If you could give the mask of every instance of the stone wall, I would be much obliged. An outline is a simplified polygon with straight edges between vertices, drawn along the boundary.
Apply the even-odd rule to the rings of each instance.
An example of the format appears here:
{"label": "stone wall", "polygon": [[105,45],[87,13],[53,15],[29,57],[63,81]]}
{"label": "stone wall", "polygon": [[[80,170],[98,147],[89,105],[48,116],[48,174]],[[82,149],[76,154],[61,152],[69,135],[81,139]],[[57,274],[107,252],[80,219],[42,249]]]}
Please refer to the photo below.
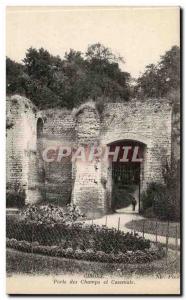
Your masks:
{"label": "stone wall", "polygon": [[101,134],[100,138],[102,144],[108,144],[115,141],[128,139],[138,141],[146,145],[146,158],[147,164],[144,176],[146,182],[153,180],[157,181],[162,180],[161,173],[161,160],[171,155],[171,108],[169,104],[164,101],[160,102],[159,100],[150,100],[145,102],[140,102],[132,101],[128,103],[124,103],[120,104],[116,103],[107,105],[104,111],[103,117],[103,121],[101,125]]}
{"label": "stone wall", "polygon": [[[81,207],[82,211],[89,217],[98,217],[104,213],[104,201],[102,193],[102,185],[100,180],[101,174],[100,162],[96,161],[95,159],[89,162],[88,160],[84,161],[77,159],[74,163],[73,174],[74,182],[72,198],[73,203]],[[76,143],[77,147],[90,147],[96,143],[97,144],[100,138],[100,117],[97,111],[96,111],[94,103],[90,102],[90,103],[82,105],[78,110],[74,112],[75,125]]]}
{"label": "stone wall", "polygon": [[[77,109],[70,111],[66,109],[49,109],[38,112],[34,106],[29,100],[19,96],[13,96],[7,98],[7,182],[8,188],[14,189],[16,185],[26,190],[26,201],[33,203],[41,200],[62,205],[72,202],[76,204],[90,217],[97,217],[109,212],[111,204],[112,182],[112,172],[109,163],[96,158],[88,162],[83,162],[78,159],[71,161],[71,157],[62,159],[60,162],[56,160],[48,162],[42,160],[42,153],[44,149],[53,147],[56,151],[61,146],[69,146],[75,149],[80,146],[95,145],[103,147],[113,142],[131,140],[142,143],[144,147],[144,161],[142,166],[141,179],[141,189],[145,189],[148,183],[152,181],[162,182],[162,161],[170,159],[171,153],[171,121],[172,115],[171,108],[165,100],[150,100],[143,102],[138,102],[134,101],[123,103],[109,103],[105,105],[101,115],[97,110],[94,102],[88,102],[82,105]],[[43,123],[42,136],[37,137],[37,124],[39,117]]]}
{"label": "stone wall", "polygon": [[15,96],[7,97],[7,119],[6,142],[6,155],[7,169],[6,173],[7,177],[7,187],[8,191],[13,192],[25,191],[26,197],[26,203],[31,202],[37,202],[40,197],[40,193],[37,185],[38,181],[37,170],[37,157],[36,134],[36,126],[38,115],[37,109],[32,103],[32,102],[25,98],[17,95],[13,95]]}
{"label": "stone wall", "polygon": [[[145,189],[148,183],[152,181],[158,182],[162,182],[162,160],[170,159],[171,153],[171,107],[164,101],[154,100],[150,100],[143,103],[134,101],[126,103],[110,103],[106,105],[99,119],[98,114],[95,107],[90,102],[90,106],[84,105],[79,109],[80,113],[76,116],[78,141],[82,141],[90,144],[94,142],[103,147],[117,141],[128,140],[133,140],[143,143],[145,147],[145,155],[143,165],[143,174],[141,174],[141,190]],[[84,165],[76,162],[76,172],[74,190],[74,202],[84,208],[85,211],[89,210],[94,215],[102,215],[110,210],[112,186],[111,169],[108,161],[100,160]]]}
{"label": "stone wall", "polygon": [[[143,143],[145,151],[141,171],[141,191],[145,189],[148,183],[152,181],[157,182],[163,182],[162,173],[162,162],[170,158],[171,154],[171,107],[164,100],[163,102],[156,100],[150,100],[143,103],[134,101],[123,104],[114,103],[116,104],[108,104],[104,111],[102,118],[101,131],[100,139],[102,144],[108,144],[115,141],[126,140],[134,140]],[[104,165],[103,168],[102,175],[108,182],[106,186],[107,200],[110,201],[111,195],[110,195],[112,188],[110,185],[112,184],[108,169]]]}
{"label": "stone wall", "polygon": [[[45,199],[50,203],[54,203],[63,206],[71,201],[72,185],[72,168],[71,157],[65,159],[65,158],[58,161],[55,158],[54,161],[48,162],[44,161],[45,181]],[[45,121],[43,131],[43,149],[54,147],[52,148],[57,149],[61,146],[73,146],[75,142],[74,137],[74,126],[75,126],[73,118],[71,111],[64,109],[59,110],[55,109],[49,109],[41,112],[42,116]]]}

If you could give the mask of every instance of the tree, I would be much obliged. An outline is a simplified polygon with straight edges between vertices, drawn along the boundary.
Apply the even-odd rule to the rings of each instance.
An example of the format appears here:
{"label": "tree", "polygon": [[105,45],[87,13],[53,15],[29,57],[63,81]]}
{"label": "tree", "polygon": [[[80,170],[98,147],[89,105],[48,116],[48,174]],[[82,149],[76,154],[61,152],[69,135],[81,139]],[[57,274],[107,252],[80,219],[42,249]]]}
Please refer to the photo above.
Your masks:
{"label": "tree", "polygon": [[88,47],[87,51],[85,55],[88,61],[95,61],[108,63],[117,62],[124,62],[123,58],[119,56],[114,55],[110,49],[99,43],[96,43],[89,46]]}
{"label": "tree", "polygon": [[114,55],[110,49],[99,43],[97,43],[88,47],[87,51],[85,55],[88,65],[88,71],[89,69],[87,80],[89,85],[93,84],[91,91],[91,98],[95,99],[99,97],[104,97],[108,99],[112,99],[112,101],[124,101],[129,100],[129,84],[130,74],[126,72],[121,71],[118,63],[125,63],[122,57]]}
{"label": "tree", "polygon": [[178,46],[174,46],[163,55],[157,65],[151,64],[147,66],[145,72],[138,78],[137,82],[136,93],[141,96],[153,98],[165,97],[174,90],[179,89],[180,85],[180,50]]}
{"label": "tree", "polygon": [[160,76],[161,84],[162,94],[165,95],[171,90],[175,90],[180,88],[180,50],[178,46],[174,46],[162,56],[160,61],[159,64],[159,78]]}
{"label": "tree", "polygon": [[146,66],[146,69],[142,76],[138,78],[137,83],[138,83],[137,88],[141,90],[139,91],[144,93],[142,94],[145,95],[147,97],[159,97],[161,92],[158,88],[159,84],[158,73],[158,67],[153,64],[151,64]]}
{"label": "tree", "polygon": [[[72,49],[68,52],[66,52],[63,59],[58,56],[53,56],[46,50],[42,48],[38,50],[33,48],[28,49],[22,65],[18,65],[9,59],[7,61],[7,83],[12,85],[7,87],[7,91],[12,92],[17,92],[25,95],[32,100],[34,104],[40,108],[57,107],[63,107],[72,108],[86,101],[90,98],[94,100],[101,98],[105,101],[125,101],[129,100],[130,92],[129,86],[130,74],[121,70],[118,63],[123,61],[121,57],[115,56],[109,48],[98,43],[88,47],[86,54],[84,56],[80,51],[76,51]],[[9,67],[10,61],[14,68]]]}
{"label": "tree", "polygon": [[22,64],[14,62],[9,58],[7,56],[6,61],[6,89],[8,94],[17,93],[22,93],[24,92],[23,81],[22,79],[24,78],[24,67]]}

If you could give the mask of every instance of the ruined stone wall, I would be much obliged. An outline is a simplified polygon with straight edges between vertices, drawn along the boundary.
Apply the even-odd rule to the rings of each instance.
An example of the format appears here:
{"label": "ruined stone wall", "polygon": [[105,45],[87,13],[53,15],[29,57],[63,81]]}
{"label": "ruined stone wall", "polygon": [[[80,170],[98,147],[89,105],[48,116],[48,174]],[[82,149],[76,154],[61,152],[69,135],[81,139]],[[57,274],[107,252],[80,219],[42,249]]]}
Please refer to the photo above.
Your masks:
{"label": "ruined stone wall", "polygon": [[37,174],[36,131],[37,114],[37,110],[30,100],[20,96],[16,95],[7,98],[7,118],[6,141],[6,164],[7,168],[6,172],[7,178],[7,187],[8,191],[14,192],[25,191],[26,197],[26,203],[31,202],[37,202],[40,196],[40,195],[37,189],[37,183],[38,179]]}
{"label": "ruined stone wall", "polygon": [[[44,161],[45,183],[45,198],[47,202],[60,205],[64,205],[71,201],[72,185],[72,167],[71,158],[63,158],[59,161],[57,161],[57,156],[53,161],[49,162]],[[44,120],[43,137],[43,149],[52,148],[57,149],[61,146],[69,146],[73,147],[74,143],[74,122],[73,117],[71,111],[64,109],[49,109],[41,112],[42,116]]]}
{"label": "ruined stone wall", "polygon": [[[61,145],[68,145],[73,146],[74,140],[74,123],[71,111],[63,110],[52,110],[38,111],[31,101],[23,97],[15,95],[7,98],[7,152],[7,190],[11,192],[20,191],[24,190],[26,194],[26,203],[35,203],[49,201],[47,202],[63,205],[70,201],[72,190],[72,164],[70,159],[62,160],[59,162],[47,162],[43,161],[42,154],[43,150],[52,146],[57,147]],[[37,137],[37,127],[39,118],[43,123],[42,136]]]}
{"label": "ruined stone wall", "polygon": [[[172,115],[171,108],[165,101],[153,100],[142,102],[133,101],[125,103],[109,103],[105,105],[101,115],[97,110],[94,102],[88,102],[82,105],[77,109],[70,111],[66,109],[49,109],[38,112],[34,106],[28,99],[18,96],[13,96],[7,98],[7,185],[9,189],[23,188],[26,192],[26,202],[32,203],[40,201],[64,205],[71,201],[76,204],[90,217],[98,217],[110,211],[112,187],[112,172],[109,163],[96,158],[88,163],[80,160],[71,161],[71,157],[57,161],[57,157],[51,162],[42,161],[42,150],[53,147],[56,151],[61,146],[69,146],[75,149],[79,146],[93,145],[104,146],[117,141],[133,140],[143,143],[144,147],[144,160],[141,175],[141,190],[145,188],[150,181],[162,182],[162,161],[171,157],[171,119]],[[39,117],[43,123],[42,136],[37,137],[37,124]]]}
{"label": "ruined stone wall", "polygon": [[[86,161],[82,161],[81,159],[77,159],[73,164],[73,174],[74,182],[72,198],[73,203],[81,207],[83,213],[85,213],[88,217],[92,217],[96,218],[104,214],[105,209],[104,208],[103,190],[102,185],[100,180],[101,176],[101,172],[100,161],[95,159],[89,162],[86,157]],[[83,105],[74,113],[75,125],[76,145],[80,147],[84,147],[84,149],[98,143],[100,136],[100,117],[98,113],[95,108],[95,104],[91,102]]]}
{"label": "ruined stone wall", "polygon": [[[110,103],[106,105],[101,115],[99,117],[96,109],[91,103],[89,107],[85,105],[79,109],[80,113],[76,117],[76,133],[79,143],[84,142],[88,143],[98,142],[99,146],[104,146],[117,141],[128,140],[134,140],[143,143],[145,148],[145,152],[143,166],[143,171],[141,174],[141,191],[146,188],[147,184],[152,181],[157,182],[162,182],[162,162],[171,157],[171,107],[164,101],[150,100],[145,102],[139,102],[133,101],[126,103]],[[75,166],[76,170],[74,190],[74,194],[73,198],[75,203],[81,206],[86,211],[91,211],[94,216],[103,214],[109,211],[111,204],[112,181],[111,168],[108,161],[92,161],[94,162],[84,165],[77,162]]]}

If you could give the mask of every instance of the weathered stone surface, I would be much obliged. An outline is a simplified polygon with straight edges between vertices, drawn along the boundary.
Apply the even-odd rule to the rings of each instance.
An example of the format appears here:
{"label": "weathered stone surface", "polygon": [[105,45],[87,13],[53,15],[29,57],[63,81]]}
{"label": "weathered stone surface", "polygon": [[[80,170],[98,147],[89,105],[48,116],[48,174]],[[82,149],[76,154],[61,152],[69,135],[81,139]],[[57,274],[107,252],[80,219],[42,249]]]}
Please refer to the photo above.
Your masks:
{"label": "weathered stone surface", "polygon": [[[101,160],[95,159],[87,164],[77,160],[72,163],[70,158],[52,162],[43,162],[42,157],[42,151],[48,147],[69,146],[75,148],[81,145],[95,145],[104,146],[119,141],[132,140],[142,143],[144,147],[144,160],[141,166],[141,190],[146,188],[146,186],[150,181],[162,182],[162,161],[171,157],[171,128],[172,112],[171,107],[166,101],[152,100],[141,102],[132,101],[125,103],[109,103],[105,106],[101,116],[99,114],[93,102],[87,102],[72,112],[65,109],[50,109],[42,111],[38,111],[28,99],[18,96],[7,97],[7,184],[9,189],[14,189],[18,186],[26,190],[26,201],[32,203],[42,200],[56,203],[63,205],[71,201],[79,205],[82,210],[91,217],[95,217],[107,213],[110,209],[111,203],[112,181],[112,174],[109,162],[104,162]],[[37,124],[39,117],[43,123],[42,136],[37,137]]]}
{"label": "weathered stone surface", "polygon": [[36,108],[32,103],[32,102],[25,98],[17,95],[15,95],[7,98],[7,118],[8,122],[7,127],[7,142],[6,146],[7,150],[7,186],[8,190],[12,191],[16,191],[23,190],[26,192],[26,203],[31,202],[37,202],[40,198],[40,193],[38,185],[39,178],[37,172],[37,166],[38,162],[37,155],[37,141],[36,136],[37,120],[40,114],[38,112]]}

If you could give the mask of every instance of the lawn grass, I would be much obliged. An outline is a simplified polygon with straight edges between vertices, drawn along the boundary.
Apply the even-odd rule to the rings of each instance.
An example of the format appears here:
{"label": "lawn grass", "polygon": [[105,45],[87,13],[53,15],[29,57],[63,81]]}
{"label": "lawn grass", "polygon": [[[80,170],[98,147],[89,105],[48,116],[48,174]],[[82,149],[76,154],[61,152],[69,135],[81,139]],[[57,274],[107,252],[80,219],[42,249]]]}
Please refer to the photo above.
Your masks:
{"label": "lawn grass", "polygon": [[7,275],[10,276],[13,274],[29,274],[36,275],[40,274],[45,275],[49,275],[53,274],[55,275],[70,274],[68,275],[77,274],[82,275],[80,274],[90,273],[94,275],[110,276],[121,277],[121,274],[127,278],[145,276],[150,276],[154,277],[175,274],[179,275],[179,257],[176,261],[175,251],[169,250],[167,261],[166,258],[149,263],[141,264],[122,264],[106,263],[83,261],[72,259],[61,258],[45,256],[38,254],[23,253],[23,252],[7,248]]}
{"label": "lawn grass", "polygon": [[[134,220],[127,223],[126,226],[127,228],[137,230],[135,231],[143,232],[143,227],[145,233],[156,234],[156,220],[148,219],[141,219],[139,220]],[[169,225],[169,237],[175,238],[176,236],[176,225],[177,227],[177,237],[180,238],[180,223],[176,222],[170,222]],[[157,223],[157,235],[163,236],[167,236],[168,222],[158,220]]]}

